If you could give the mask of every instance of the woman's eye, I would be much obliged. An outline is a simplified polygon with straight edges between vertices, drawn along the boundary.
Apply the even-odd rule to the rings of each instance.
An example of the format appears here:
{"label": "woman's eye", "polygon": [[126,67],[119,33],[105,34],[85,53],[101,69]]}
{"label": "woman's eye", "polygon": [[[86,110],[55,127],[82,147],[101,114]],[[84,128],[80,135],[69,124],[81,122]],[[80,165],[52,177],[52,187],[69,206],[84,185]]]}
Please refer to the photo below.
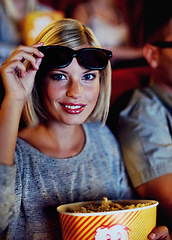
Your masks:
{"label": "woman's eye", "polygon": [[92,80],[96,78],[96,75],[94,74],[88,73],[90,74],[85,74],[83,77],[84,80]]}
{"label": "woman's eye", "polygon": [[59,74],[52,74],[51,77],[53,80],[60,80],[58,81],[62,80],[65,80],[66,78],[64,74],[57,73]]}

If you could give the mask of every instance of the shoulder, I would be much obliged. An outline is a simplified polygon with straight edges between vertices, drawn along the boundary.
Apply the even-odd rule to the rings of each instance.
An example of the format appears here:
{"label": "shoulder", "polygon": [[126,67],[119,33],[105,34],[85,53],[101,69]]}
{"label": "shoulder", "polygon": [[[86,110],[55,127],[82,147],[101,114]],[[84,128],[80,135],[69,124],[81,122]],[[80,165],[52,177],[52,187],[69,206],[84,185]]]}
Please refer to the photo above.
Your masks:
{"label": "shoulder", "polygon": [[161,115],[161,114],[166,112],[165,108],[164,107],[154,91],[151,88],[147,87],[149,88],[141,89],[137,89],[134,91],[132,96],[125,108],[121,111],[120,116],[130,116],[134,117],[138,116],[147,117],[147,115],[152,116]]}
{"label": "shoulder", "polygon": [[15,151],[14,160],[16,166],[18,171],[16,171],[22,175],[24,166],[26,164],[30,151],[30,145],[29,145],[24,141],[18,137],[17,139]]}
{"label": "shoulder", "polygon": [[39,159],[40,155],[44,156],[44,154],[40,154],[42,153],[36,148],[34,147],[36,146],[31,145],[30,142],[29,142],[24,139],[20,138],[20,136],[18,136],[16,144],[15,153],[15,160],[16,162],[20,162],[20,165],[22,161],[24,165],[26,163],[28,163],[26,162],[30,160],[28,159],[33,159],[38,157]]}
{"label": "shoulder", "polygon": [[132,97],[130,101],[130,104],[136,102],[142,103],[147,102],[147,103],[150,102],[157,102],[158,100],[158,98],[156,94],[151,87],[145,87],[147,88],[139,89],[134,90]]}
{"label": "shoulder", "polygon": [[83,127],[85,128],[86,140],[87,150],[97,158],[106,159],[106,161],[109,161],[116,165],[116,166],[122,164],[122,159],[121,150],[118,142],[115,136],[106,125],[102,126],[101,123],[94,122],[96,123],[88,123]]}
{"label": "shoulder", "polygon": [[103,126],[101,122],[90,122],[85,124],[84,123],[84,128],[92,135],[96,137],[101,136],[102,136],[103,138],[104,134],[108,134],[110,136],[112,135],[111,131],[109,129],[106,124],[104,125]]}
{"label": "shoulder", "polygon": [[91,140],[95,144],[102,147],[103,148],[117,148],[118,150],[118,142],[116,138],[109,128],[106,124],[104,125],[103,126],[101,122],[90,122],[84,125],[84,126],[86,134],[86,138],[88,138],[88,136]]}
{"label": "shoulder", "polygon": [[27,154],[28,156],[29,152],[32,152],[34,149],[31,145],[26,142],[19,137],[17,139],[15,151],[15,155],[16,159],[23,159]]}

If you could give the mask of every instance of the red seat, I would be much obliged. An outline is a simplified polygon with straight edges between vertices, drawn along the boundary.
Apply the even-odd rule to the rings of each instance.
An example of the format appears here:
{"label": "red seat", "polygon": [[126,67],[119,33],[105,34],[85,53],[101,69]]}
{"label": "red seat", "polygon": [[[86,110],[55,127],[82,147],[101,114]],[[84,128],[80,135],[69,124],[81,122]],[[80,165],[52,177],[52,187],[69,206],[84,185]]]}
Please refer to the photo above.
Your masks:
{"label": "red seat", "polygon": [[113,69],[112,72],[112,86],[111,99],[111,103],[112,103],[121,95],[128,90],[133,89],[139,87],[143,87],[147,85],[148,85],[150,76],[150,70],[149,66],[144,66],[142,67],[136,67],[120,69]]}

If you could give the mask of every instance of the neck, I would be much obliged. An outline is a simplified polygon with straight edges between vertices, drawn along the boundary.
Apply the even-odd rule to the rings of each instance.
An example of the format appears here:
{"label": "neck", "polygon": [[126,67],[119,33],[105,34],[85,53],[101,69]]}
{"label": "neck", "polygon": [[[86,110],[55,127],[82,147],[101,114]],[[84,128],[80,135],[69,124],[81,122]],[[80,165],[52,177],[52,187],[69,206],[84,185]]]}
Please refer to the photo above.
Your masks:
{"label": "neck", "polygon": [[166,92],[170,95],[172,96],[172,84],[170,87],[169,84],[167,84],[164,82],[160,80],[156,79],[155,82],[158,86],[159,86]]}
{"label": "neck", "polygon": [[85,143],[85,134],[83,129],[81,125],[73,126],[69,126],[67,125],[63,126],[59,126],[56,124],[51,124],[53,123],[46,125],[38,125],[37,127],[33,128],[27,128],[21,131],[19,135],[21,138],[34,147],[44,154],[50,157],[61,158],[65,158],[72,157],[80,153],[83,148]]}

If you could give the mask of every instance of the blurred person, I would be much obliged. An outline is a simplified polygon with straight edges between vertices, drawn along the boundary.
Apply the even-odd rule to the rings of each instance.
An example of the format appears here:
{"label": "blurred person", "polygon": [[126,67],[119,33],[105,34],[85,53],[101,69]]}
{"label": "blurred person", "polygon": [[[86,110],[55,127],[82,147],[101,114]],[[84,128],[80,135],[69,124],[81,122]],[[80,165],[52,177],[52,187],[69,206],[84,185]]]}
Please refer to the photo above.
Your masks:
{"label": "blurred person", "polygon": [[51,8],[46,6],[40,3],[36,0],[0,0],[0,64],[1,66],[2,62],[6,60],[12,52],[18,45],[22,43],[22,35],[21,24],[22,20],[26,15],[28,13],[32,11],[39,10],[46,10]]}
{"label": "blurred person", "polygon": [[130,42],[131,46],[139,46],[140,48],[140,31],[142,27],[142,20],[143,6],[144,0],[122,0],[124,1],[119,0],[115,0],[116,5],[120,10],[123,14],[125,18],[125,20],[128,25],[130,34]]}
{"label": "blurred person", "polygon": [[[153,1],[151,6],[150,1],[145,1],[145,14],[143,20],[144,26],[144,32],[143,39],[144,43],[143,50],[143,54],[151,69],[150,86],[143,89],[136,89],[133,93],[126,107],[121,112],[119,117],[118,134],[126,167],[133,185],[139,195],[143,198],[156,199],[160,202],[159,209],[160,213],[159,221],[165,222],[172,232],[171,224],[172,220],[172,139],[172,53],[172,22],[171,1],[165,1],[159,6],[157,1]],[[154,16],[152,19],[152,14],[154,11]]]}
{"label": "blurred person", "polygon": [[130,46],[130,38],[129,27],[126,23],[124,19],[123,15],[116,6],[114,0],[91,0],[81,3],[75,6],[71,14],[72,17],[76,19],[89,26],[93,31],[95,35],[100,42],[102,46],[112,51],[114,57],[111,61],[112,63],[112,67],[115,67],[115,63],[119,60],[132,60],[139,59],[143,57],[142,53],[142,49],[138,47],[134,47]]}
{"label": "blurred person", "polygon": [[[1,75],[5,91],[5,96],[1,105],[0,114],[0,150],[1,154],[0,163],[0,226],[1,236],[6,235],[7,239],[30,239],[62,240],[56,206],[71,202],[102,199],[105,195],[110,199],[134,198],[133,190],[129,184],[118,144],[115,138],[105,124],[109,106],[111,82],[111,68],[110,64],[111,52],[102,48],[90,29],[76,20],[64,19],[50,23],[38,36],[33,45],[29,46],[20,45],[2,65],[1,70]],[[148,239],[169,239],[168,229],[164,226],[153,230]],[[27,126],[18,133],[20,118],[22,113]]]}

